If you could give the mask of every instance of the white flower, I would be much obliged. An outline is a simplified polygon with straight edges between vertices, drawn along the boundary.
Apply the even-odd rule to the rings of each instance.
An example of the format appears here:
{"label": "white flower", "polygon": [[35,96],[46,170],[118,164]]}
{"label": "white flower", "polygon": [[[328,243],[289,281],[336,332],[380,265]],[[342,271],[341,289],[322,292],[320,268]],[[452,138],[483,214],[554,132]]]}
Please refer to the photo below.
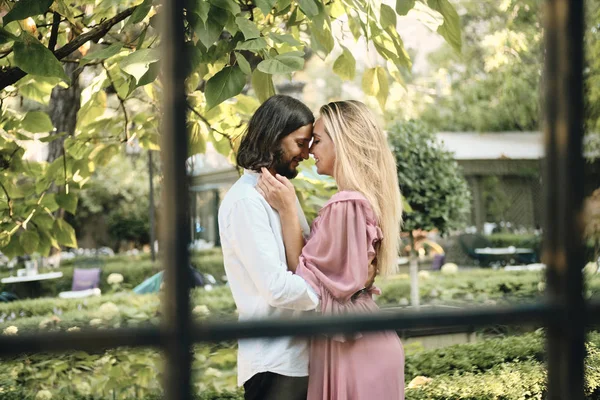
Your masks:
{"label": "white flower", "polygon": [[103,321],[101,319],[97,318],[96,318],[89,321],[90,326],[96,326],[101,325]]}
{"label": "white flower", "polygon": [[414,388],[425,385],[432,381],[432,378],[427,377],[423,376],[417,376],[409,383],[407,388],[411,389]]}
{"label": "white flower", "polygon": [[418,273],[418,277],[425,280],[429,279],[431,277],[429,272],[427,271],[419,271]]}
{"label": "white flower", "polygon": [[76,391],[81,394],[86,396],[91,394],[91,388],[88,382],[82,382],[80,383],[75,385]]}
{"label": "white flower", "polygon": [[10,336],[17,335],[18,331],[18,328],[15,326],[10,326],[6,328],[5,328],[3,332],[4,335]]}
{"label": "white flower", "polygon": [[51,400],[52,398],[52,394],[50,391],[46,390],[41,390],[39,391],[38,391],[35,397],[35,400]]}
{"label": "white flower", "polygon": [[222,376],[222,372],[214,368],[208,367],[210,368],[207,368],[204,374],[204,376],[211,377],[220,377]]}
{"label": "white flower", "polygon": [[110,320],[117,316],[119,314],[120,310],[119,310],[118,306],[111,302],[108,302],[101,305],[98,310],[102,319],[106,320]]}
{"label": "white flower", "polygon": [[458,266],[454,263],[445,263],[441,268],[441,273],[444,274],[456,274],[458,271]]}
{"label": "white flower", "polygon": [[117,273],[111,273],[107,278],[107,283],[111,285],[119,284],[123,282],[124,279],[122,274]]}
{"label": "white flower", "polygon": [[593,262],[588,262],[583,269],[585,275],[590,276],[596,274],[598,271],[598,267],[597,263]]}
{"label": "white flower", "polygon": [[67,331],[68,332],[79,332],[81,329],[79,327],[73,326],[75,327],[68,328]]}
{"label": "white flower", "polygon": [[544,292],[545,290],[546,285],[545,282],[542,281],[538,283],[537,287],[539,292]]}
{"label": "white flower", "polygon": [[203,317],[210,315],[210,311],[208,307],[205,305],[197,305],[192,311],[195,315]]}

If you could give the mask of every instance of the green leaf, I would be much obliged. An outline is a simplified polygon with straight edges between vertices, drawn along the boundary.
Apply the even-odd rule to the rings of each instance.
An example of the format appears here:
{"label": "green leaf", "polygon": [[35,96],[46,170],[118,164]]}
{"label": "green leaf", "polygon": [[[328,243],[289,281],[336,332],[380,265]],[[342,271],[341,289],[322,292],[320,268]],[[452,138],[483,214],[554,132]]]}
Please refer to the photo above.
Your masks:
{"label": "green leaf", "polygon": [[160,53],[158,49],[143,49],[133,52],[119,62],[120,68],[127,73],[135,78],[137,83],[139,84],[140,79],[147,73],[150,67],[150,64],[157,62],[160,58]]}
{"label": "green leaf", "polygon": [[35,224],[39,227],[43,229],[48,230],[52,229],[53,224],[54,222],[54,218],[50,215],[45,212],[36,212],[32,219]]}
{"label": "green leaf", "polygon": [[239,94],[242,90],[246,82],[246,76],[242,71],[239,66],[230,66],[223,69],[213,76],[206,84],[205,90],[206,102],[207,102],[206,109],[207,111],[226,100]]}
{"label": "green leaf", "polygon": [[47,208],[49,212],[53,212],[59,209],[59,207],[55,199],[55,194],[46,194],[40,203],[41,206]]}
{"label": "green leaf", "polygon": [[256,96],[261,103],[265,101],[272,96],[275,95],[275,90],[271,74],[266,74],[257,69],[255,69],[252,75],[251,82]]}
{"label": "green leaf", "polygon": [[301,10],[305,15],[309,17],[313,17],[319,14],[319,10],[318,6],[315,1],[316,0],[298,0],[298,4]]}
{"label": "green leaf", "polygon": [[271,11],[277,0],[255,0],[255,3],[259,8],[263,14],[263,15],[267,16]]}
{"label": "green leaf", "polygon": [[240,53],[239,52],[235,52],[236,59],[238,64],[240,68],[246,75],[250,75],[252,73],[251,66],[244,56]]}
{"label": "green leaf", "polygon": [[77,194],[71,190],[69,193],[58,193],[56,196],[56,201],[59,206],[72,214],[75,214],[77,208],[78,198]]}
{"label": "green leaf", "polygon": [[[270,74],[282,74],[289,73],[300,70],[304,67],[304,59],[296,55],[292,55],[289,53],[285,53],[277,56],[275,58],[261,61],[258,65],[257,69],[265,73]],[[292,53],[298,54],[298,52],[294,52]]]}
{"label": "green leaf", "polygon": [[235,20],[236,23],[243,35],[246,40],[253,39],[260,37],[260,32],[256,25],[245,17],[237,17]]}
{"label": "green leaf", "polygon": [[217,151],[217,152],[226,157],[230,154],[231,150],[231,146],[229,140],[223,136],[219,135],[218,138],[214,135],[218,135],[214,132],[209,132],[209,138],[214,147]]}
{"label": "green leaf", "polygon": [[427,3],[430,8],[440,13],[444,18],[444,22],[437,30],[438,33],[443,36],[446,40],[456,51],[460,52],[462,45],[460,19],[455,9],[448,0],[428,0]]}
{"label": "green leaf", "polygon": [[64,166],[63,162],[64,156],[60,156],[51,163],[45,173],[46,178],[51,181],[56,180],[60,178],[64,179]]}
{"label": "green leaf", "polygon": [[20,20],[24,19],[28,17],[40,15],[45,13],[53,2],[53,0],[21,0],[16,2],[14,6],[3,18],[3,25],[5,26],[9,23],[13,21]]}
{"label": "green leaf", "polygon": [[414,8],[416,1],[414,0],[396,0],[396,10],[397,14],[402,16],[407,15],[409,11],[413,8]]}
{"label": "green leaf", "polygon": [[188,3],[188,10],[194,13],[199,16],[203,23],[207,21],[210,8],[210,4],[205,0],[189,0]]}
{"label": "green leaf", "polygon": [[230,12],[235,16],[239,14],[240,14],[241,11],[239,6],[235,1],[231,0],[209,0],[211,4],[217,7]]}
{"label": "green leaf", "polygon": [[61,245],[67,246],[68,247],[77,248],[77,242],[75,232],[72,226],[68,223],[62,219],[56,219],[54,223],[53,230],[55,234],[57,242]]}
{"label": "green leaf", "polygon": [[225,25],[218,22],[210,15],[207,20],[203,21],[200,19],[195,20],[192,24],[195,32],[198,36],[200,41],[206,48],[210,48],[218,39]]}
{"label": "green leaf", "polygon": [[258,39],[253,39],[242,42],[238,42],[236,46],[236,50],[246,50],[255,52],[266,48],[267,46],[267,42],[262,38],[256,38]]}
{"label": "green leaf", "polygon": [[18,37],[14,35],[10,32],[3,28],[0,28],[0,45],[8,43],[14,41],[20,40],[19,37]]}
{"label": "green leaf", "polygon": [[156,62],[151,64],[150,63],[148,71],[143,75],[137,83],[137,86],[143,86],[151,83],[155,81],[160,71],[160,67],[159,62]]}
{"label": "green leaf", "polygon": [[91,61],[96,60],[104,60],[109,58],[119,53],[123,47],[123,43],[117,42],[113,44],[100,50],[89,53],[85,56],[81,58],[80,62],[80,66],[86,64]]}
{"label": "green leaf", "polygon": [[21,245],[20,241],[17,235],[13,234],[10,238],[10,242],[6,246],[1,249],[2,253],[8,258],[11,259],[16,256],[24,254],[24,250]]}
{"label": "green leaf", "polygon": [[394,10],[389,6],[385,4],[381,4],[380,15],[380,22],[381,26],[385,29],[389,26],[393,27],[395,29],[397,21],[396,14]]}
{"label": "green leaf", "polygon": [[382,109],[385,109],[385,103],[389,93],[389,89],[386,71],[381,67],[367,69],[363,76],[362,85],[363,91],[368,95],[375,96],[379,102]]}
{"label": "green leaf", "polygon": [[25,116],[21,123],[22,128],[29,132],[34,133],[46,133],[52,131],[54,128],[50,118],[47,113],[40,111],[29,111]]}
{"label": "green leaf", "polygon": [[333,50],[335,42],[330,28],[326,23],[318,22],[314,21],[311,27],[311,39],[312,47],[316,50],[319,57],[324,58]]}
{"label": "green leaf", "polygon": [[[119,151],[119,144],[111,144],[101,149],[96,153],[95,153],[93,157],[93,161],[97,164],[101,166],[106,166],[110,161]],[[89,156],[92,157],[92,155]]]}
{"label": "green leaf", "polygon": [[64,72],[61,62],[55,57],[53,53],[35,38],[28,34],[22,32],[21,41],[15,42],[14,47],[14,62],[17,67],[30,74],[47,77],[57,77],[69,83],[69,79]]}
{"label": "green leaf", "polygon": [[191,156],[195,154],[204,154],[206,151],[206,141],[202,131],[202,128],[199,122],[195,121],[188,121],[187,128],[188,126],[189,135],[188,156]]}
{"label": "green leaf", "polygon": [[301,46],[303,44],[293,36],[289,34],[284,34],[282,35],[271,32],[269,35],[275,42],[284,44],[288,44],[295,47],[297,46]]}
{"label": "green leaf", "polygon": [[130,17],[128,21],[128,24],[136,24],[142,21],[147,15],[151,9],[152,5],[152,0],[145,0],[140,4],[138,5]]}
{"label": "green leaf", "polygon": [[333,71],[341,78],[345,80],[353,80],[355,76],[356,70],[356,61],[354,57],[350,51],[346,47],[342,46],[343,52],[335,61],[333,67]]}
{"label": "green leaf", "polygon": [[21,234],[19,240],[22,247],[25,253],[25,254],[29,255],[33,254],[37,250],[40,240],[38,233],[33,230],[29,228]]}
{"label": "green leaf", "polygon": [[359,17],[355,16],[351,16],[349,13],[348,18],[348,22],[349,28],[355,40],[358,40],[362,35],[361,25],[362,23]]}
{"label": "green leaf", "polygon": [[28,76],[20,80],[17,85],[19,90],[19,94],[27,98],[47,106],[49,104],[51,93],[53,89],[61,80],[57,78],[53,78]]}
{"label": "green leaf", "polygon": [[49,255],[49,254],[54,241],[55,244],[57,242],[51,238],[48,232],[47,232],[43,230],[39,230],[39,243],[37,251],[39,254],[45,257]]}

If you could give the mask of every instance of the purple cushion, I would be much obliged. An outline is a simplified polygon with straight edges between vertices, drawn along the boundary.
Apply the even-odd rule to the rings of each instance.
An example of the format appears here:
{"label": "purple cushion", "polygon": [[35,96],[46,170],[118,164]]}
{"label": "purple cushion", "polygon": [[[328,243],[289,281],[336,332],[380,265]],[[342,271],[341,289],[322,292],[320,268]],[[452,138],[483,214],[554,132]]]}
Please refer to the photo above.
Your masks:
{"label": "purple cushion", "polygon": [[440,270],[443,265],[445,261],[445,255],[441,254],[435,254],[433,260],[431,269],[434,270]]}
{"label": "purple cushion", "polygon": [[90,289],[99,287],[100,277],[100,268],[83,269],[75,268],[73,274],[72,291],[76,291]]}

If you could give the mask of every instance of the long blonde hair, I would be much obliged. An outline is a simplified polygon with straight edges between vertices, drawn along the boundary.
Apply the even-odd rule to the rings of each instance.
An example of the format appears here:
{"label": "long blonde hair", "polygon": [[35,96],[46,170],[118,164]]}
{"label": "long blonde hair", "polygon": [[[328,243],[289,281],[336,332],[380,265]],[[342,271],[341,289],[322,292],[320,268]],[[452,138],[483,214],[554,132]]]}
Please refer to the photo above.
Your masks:
{"label": "long blonde hair", "polygon": [[377,264],[380,275],[389,275],[396,270],[402,215],[402,204],[397,175],[395,159],[390,149],[385,136],[371,111],[362,102],[349,100],[330,103],[321,107],[320,112],[326,131],[334,143],[336,158],[334,169],[334,176],[340,190],[353,190],[362,193],[368,200],[376,215],[378,224],[383,233],[383,239],[377,249]]}

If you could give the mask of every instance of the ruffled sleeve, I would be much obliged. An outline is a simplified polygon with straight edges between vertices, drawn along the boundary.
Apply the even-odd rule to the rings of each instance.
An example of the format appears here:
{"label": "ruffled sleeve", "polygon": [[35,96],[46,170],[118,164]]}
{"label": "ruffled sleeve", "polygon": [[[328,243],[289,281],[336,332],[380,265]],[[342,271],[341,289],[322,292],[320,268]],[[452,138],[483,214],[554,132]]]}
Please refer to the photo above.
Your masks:
{"label": "ruffled sleeve", "polygon": [[321,298],[321,312],[329,314],[340,314],[358,310],[352,296],[364,287],[367,277],[369,264],[376,254],[375,244],[382,239],[382,233],[375,220],[374,212],[362,194],[355,192],[340,192],[327,203],[314,223],[311,236],[303,249],[296,272],[310,284]]}

